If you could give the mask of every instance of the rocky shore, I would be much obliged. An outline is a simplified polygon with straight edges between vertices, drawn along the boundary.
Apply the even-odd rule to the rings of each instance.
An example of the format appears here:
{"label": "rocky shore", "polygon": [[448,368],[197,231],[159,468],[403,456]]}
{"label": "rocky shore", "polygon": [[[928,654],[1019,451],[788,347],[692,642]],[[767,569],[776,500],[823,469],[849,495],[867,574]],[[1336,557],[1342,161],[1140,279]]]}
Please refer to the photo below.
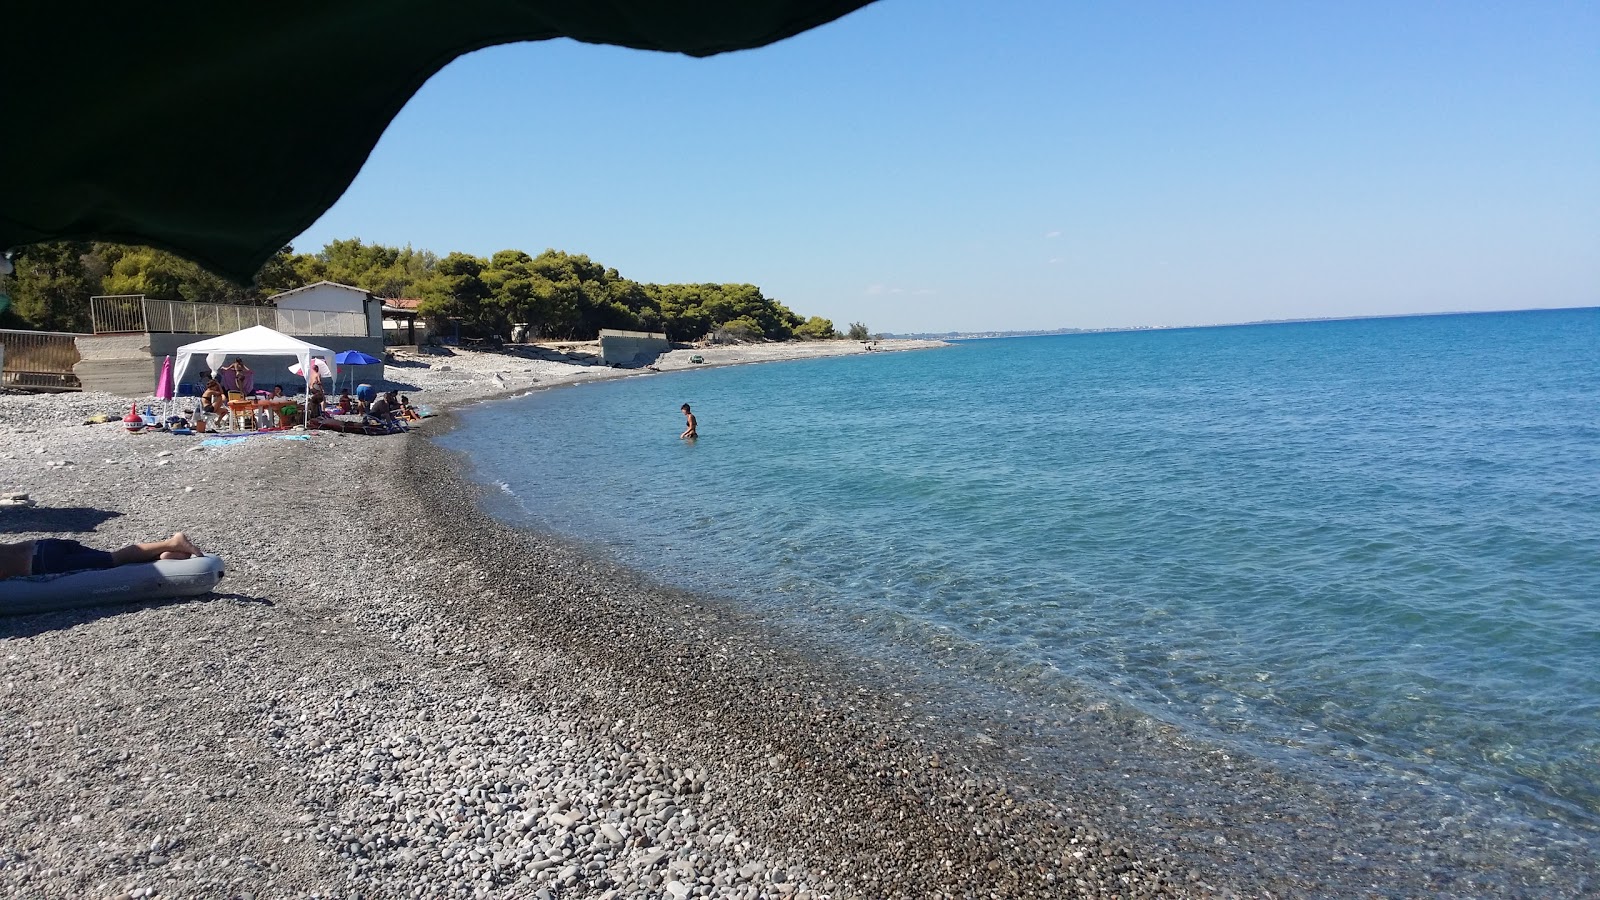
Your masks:
{"label": "rocky shore", "polygon": [[[1433,835],[1395,827],[1389,810],[1350,808],[1272,768],[1092,704],[1076,710],[1019,710],[1011,720],[962,715],[962,705],[892,661],[843,658],[713,600],[653,584],[558,539],[507,529],[480,513],[452,458],[425,437],[452,424],[446,415],[405,436],[263,435],[225,446],[78,422],[118,406],[114,397],[0,395],[0,491],[29,491],[38,507],[0,510],[1,541],[68,535],[105,548],[182,529],[229,564],[220,595],[196,601],[1,618],[0,893],[19,897],[924,898],[929,897],[1576,896],[1595,884],[1585,845],[1529,843],[1519,865],[1470,840],[1476,822],[1437,822]],[[387,377],[419,403],[445,407],[486,396],[620,373],[542,352],[403,358]]]}

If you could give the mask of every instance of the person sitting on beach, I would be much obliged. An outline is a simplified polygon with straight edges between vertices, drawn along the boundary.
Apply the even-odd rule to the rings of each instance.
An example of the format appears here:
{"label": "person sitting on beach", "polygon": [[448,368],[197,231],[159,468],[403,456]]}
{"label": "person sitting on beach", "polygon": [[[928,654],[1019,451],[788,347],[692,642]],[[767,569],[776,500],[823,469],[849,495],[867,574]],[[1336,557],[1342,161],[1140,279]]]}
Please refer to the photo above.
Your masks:
{"label": "person sitting on beach", "polygon": [[398,395],[396,391],[391,391],[375,398],[367,410],[367,415],[384,424],[393,423],[398,405]]}
{"label": "person sitting on beach", "polygon": [[221,384],[216,378],[211,378],[208,382],[201,395],[201,406],[202,414],[211,416],[219,426],[229,415],[228,398],[227,393]]}
{"label": "person sitting on beach", "polygon": [[285,394],[281,385],[275,385],[270,395],[270,399],[284,399]]}
{"label": "person sitting on beach", "polygon": [[202,408],[205,412],[213,414],[223,413],[227,412],[227,394],[220,382],[213,377],[207,383],[202,392],[201,399]]}
{"label": "person sitting on beach", "polygon": [[411,405],[407,395],[399,395],[399,408],[398,413],[399,417],[408,421],[420,421],[422,417],[420,413]]}
{"label": "person sitting on beach", "polygon": [[75,540],[51,538],[0,545],[0,579],[41,575],[52,575],[91,569],[100,570],[126,565],[164,560],[186,559],[206,555],[183,532],[176,532],[169,538],[161,541],[131,544],[114,551],[105,551],[89,548]]}
{"label": "person sitting on beach", "polygon": [[351,415],[363,412],[359,401],[355,398],[347,391],[343,391],[340,396],[338,408],[341,414]]}
{"label": "person sitting on beach", "polygon": [[308,395],[306,406],[306,421],[318,420],[323,416],[326,398],[320,386],[312,389]]}
{"label": "person sitting on beach", "polygon": [[686,403],[681,406],[681,410],[685,417],[686,427],[680,435],[680,439],[691,440],[697,439],[698,435],[697,430],[697,420],[692,412],[689,404]]}

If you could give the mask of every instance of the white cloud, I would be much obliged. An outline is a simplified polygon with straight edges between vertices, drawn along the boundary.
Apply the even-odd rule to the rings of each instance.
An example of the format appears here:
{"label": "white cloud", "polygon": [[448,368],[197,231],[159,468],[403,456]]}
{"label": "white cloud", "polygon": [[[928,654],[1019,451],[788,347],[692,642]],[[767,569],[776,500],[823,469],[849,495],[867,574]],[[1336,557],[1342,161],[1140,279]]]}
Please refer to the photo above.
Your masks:
{"label": "white cloud", "polygon": [[1050,239],[1057,238],[1061,236],[1061,232],[1058,230],[1053,230],[1046,233],[1045,237]]}

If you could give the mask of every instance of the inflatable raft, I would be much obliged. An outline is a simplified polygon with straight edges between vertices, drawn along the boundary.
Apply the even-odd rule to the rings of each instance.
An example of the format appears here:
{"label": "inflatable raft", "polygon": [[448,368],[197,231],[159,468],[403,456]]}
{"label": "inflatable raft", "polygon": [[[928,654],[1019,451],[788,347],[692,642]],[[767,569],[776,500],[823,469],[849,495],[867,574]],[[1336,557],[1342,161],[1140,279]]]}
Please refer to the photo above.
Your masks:
{"label": "inflatable raft", "polygon": [[201,595],[210,592],[224,576],[224,563],[218,556],[204,556],[181,560],[166,560],[58,575],[0,580],[0,615],[19,615],[67,609]]}

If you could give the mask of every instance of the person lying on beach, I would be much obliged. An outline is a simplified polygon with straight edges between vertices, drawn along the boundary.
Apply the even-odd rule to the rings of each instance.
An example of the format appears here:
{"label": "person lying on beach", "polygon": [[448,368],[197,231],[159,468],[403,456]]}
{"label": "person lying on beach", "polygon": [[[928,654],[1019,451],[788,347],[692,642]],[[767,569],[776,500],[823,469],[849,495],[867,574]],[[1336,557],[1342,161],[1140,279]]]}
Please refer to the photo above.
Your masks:
{"label": "person lying on beach", "polygon": [[47,575],[94,569],[107,569],[130,564],[153,562],[159,559],[186,559],[205,555],[183,532],[177,532],[163,541],[131,544],[114,551],[105,551],[89,548],[75,540],[51,538],[0,545],[0,580],[33,575]]}
{"label": "person lying on beach", "polygon": [[686,403],[681,406],[681,410],[685,417],[686,424],[686,428],[680,435],[680,439],[691,440],[698,438],[697,427],[697,420],[692,412],[689,404]]}

